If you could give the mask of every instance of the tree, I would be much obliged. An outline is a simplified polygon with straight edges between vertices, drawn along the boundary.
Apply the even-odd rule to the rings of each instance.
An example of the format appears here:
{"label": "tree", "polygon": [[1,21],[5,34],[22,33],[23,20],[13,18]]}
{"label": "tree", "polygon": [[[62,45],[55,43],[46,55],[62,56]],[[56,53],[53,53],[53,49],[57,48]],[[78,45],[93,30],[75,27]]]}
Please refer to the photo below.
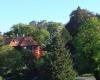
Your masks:
{"label": "tree", "polygon": [[[0,46],[0,76],[2,76],[4,78],[14,78],[12,79],[17,80],[18,77],[19,80],[23,78],[23,80],[32,80],[33,77],[35,77],[35,75],[38,75],[36,70],[37,68],[36,64],[37,64],[35,57],[33,56],[31,51],[27,49],[17,50],[12,47],[8,45],[3,45],[5,46]],[[39,65],[40,67],[40,64]]]}
{"label": "tree", "polygon": [[[77,65],[77,69],[79,73],[79,74],[83,74],[88,73],[96,74],[97,77],[99,75],[100,75],[100,24],[98,19],[95,17],[93,18],[92,18],[89,20],[88,20],[82,24],[78,30],[78,31],[77,35],[73,38],[73,43],[76,49],[76,62],[78,66]],[[98,74],[94,73],[97,72]],[[100,78],[100,76],[99,76],[99,80]]]}
{"label": "tree", "polygon": [[20,23],[15,25],[11,28],[12,30],[11,29],[12,33],[13,34],[17,36],[33,36],[34,31],[35,33],[36,27],[32,26],[33,25],[28,25]]}
{"label": "tree", "polygon": [[6,46],[1,46],[0,49],[0,68],[1,72],[0,70],[0,75],[4,75],[15,71],[19,69],[20,69],[25,66],[23,59],[23,55],[21,54],[22,53],[16,50],[12,47],[8,45],[4,45]]}
{"label": "tree", "polygon": [[22,36],[20,37],[25,36],[34,36],[34,34],[36,31],[36,27],[35,27],[32,25],[28,25],[20,23],[12,26],[10,31],[3,34],[11,37],[17,37],[20,36],[18,37]]}
{"label": "tree", "polygon": [[62,38],[65,44],[65,46],[67,42],[72,39],[71,35],[70,34],[66,28],[62,28],[62,30],[60,32],[62,36]]}
{"label": "tree", "polygon": [[2,44],[3,40],[3,36],[1,34],[0,36],[0,44]]}
{"label": "tree", "polygon": [[77,32],[78,29],[82,23],[90,18],[96,16],[94,14],[88,11],[89,10],[81,9],[79,6],[76,11],[75,9],[70,15],[70,20],[66,25],[67,30],[70,32],[71,36],[75,36]]}
{"label": "tree", "polygon": [[55,31],[60,30],[64,27],[63,24],[54,22],[53,21],[50,25],[48,22],[48,26],[47,29],[50,33],[51,35],[53,32],[57,32]]}
{"label": "tree", "polygon": [[0,34],[1,35],[2,35],[1,31]]}
{"label": "tree", "polygon": [[[75,80],[76,73],[75,72],[73,69],[73,67],[71,57],[69,52],[67,52],[69,51],[65,49],[63,41],[60,34],[57,33],[57,36],[54,38],[53,39],[50,45],[48,45],[49,47],[48,53],[50,54],[48,54],[49,60],[47,64],[44,64],[47,66],[45,70],[43,71],[47,72],[44,77],[45,78],[47,76],[50,78],[46,78],[49,80]],[[47,80],[45,79],[42,80]]]}
{"label": "tree", "polygon": [[50,37],[50,33],[46,30],[48,29],[42,28],[40,28],[33,25],[28,25],[20,23],[15,25],[10,29],[12,30],[4,34],[9,36],[12,37],[18,37],[29,36],[33,37],[34,41],[35,40],[40,44],[44,43],[46,39],[48,39]]}
{"label": "tree", "polygon": [[43,44],[50,36],[50,34],[46,29],[42,28],[39,29],[38,28],[34,34],[35,39],[39,44]]}

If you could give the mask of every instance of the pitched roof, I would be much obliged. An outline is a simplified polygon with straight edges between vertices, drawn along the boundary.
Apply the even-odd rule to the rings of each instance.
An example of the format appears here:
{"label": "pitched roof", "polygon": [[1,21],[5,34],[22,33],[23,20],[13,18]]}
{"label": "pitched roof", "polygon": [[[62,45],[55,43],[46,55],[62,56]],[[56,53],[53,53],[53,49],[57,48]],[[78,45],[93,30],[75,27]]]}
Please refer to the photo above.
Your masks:
{"label": "pitched roof", "polygon": [[19,37],[12,39],[12,40],[10,44],[12,46],[23,46],[21,47],[28,46],[37,45],[37,42],[32,39],[32,37]]}

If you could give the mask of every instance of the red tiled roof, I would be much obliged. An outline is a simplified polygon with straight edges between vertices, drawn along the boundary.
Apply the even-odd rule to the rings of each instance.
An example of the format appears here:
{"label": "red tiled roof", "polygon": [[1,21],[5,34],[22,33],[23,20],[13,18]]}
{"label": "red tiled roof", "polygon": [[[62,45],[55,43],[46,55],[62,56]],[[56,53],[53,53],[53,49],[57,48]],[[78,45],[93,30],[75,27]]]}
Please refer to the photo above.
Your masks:
{"label": "red tiled roof", "polygon": [[32,37],[19,37],[12,39],[12,40],[10,44],[12,46],[24,46],[22,47],[27,46],[37,45],[36,41],[33,40]]}

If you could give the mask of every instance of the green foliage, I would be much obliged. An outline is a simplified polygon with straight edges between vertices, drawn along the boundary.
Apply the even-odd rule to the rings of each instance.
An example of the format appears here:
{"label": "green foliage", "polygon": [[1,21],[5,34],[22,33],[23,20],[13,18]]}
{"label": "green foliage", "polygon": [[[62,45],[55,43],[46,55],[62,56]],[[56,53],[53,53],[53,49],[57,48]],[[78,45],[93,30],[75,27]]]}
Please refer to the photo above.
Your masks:
{"label": "green foliage", "polygon": [[75,9],[71,14],[70,16],[70,20],[67,24],[66,27],[72,36],[75,36],[77,33],[77,31],[81,24],[85,21],[89,19],[90,19],[90,18],[95,16],[96,15],[92,14],[92,12],[87,11],[89,10],[81,9],[79,6],[76,11]]}
{"label": "green foliage", "polygon": [[0,43],[3,42],[3,37],[4,36],[0,35]]}
{"label": "green foliage", "polygon": [[[47,75],[46,73],[44,78],[47,76],[50,78],[46,78],[49,80],[75,80],[75,76],[76,74],[74,70],[73,71],[71,56],[70,58],[70,54],[64,47],[64,43],[63,42],[60,34],[56,34],[58,35],[54,38],[53,39],[51,44],[47,46],[49,46],[49,53],[48,51],[49,55],[49,60],[51,60],[47,62],[49,63],[45,66],[48,66],[45,68],[48,68],[44,70],[47,72],[49,72]],[[46,80],[46,79],[42,79],[45,80]]]}
{"label": "green foliage", "polygon": [[4,80],[2,76],[0,76],[0,80]]}
{"label": "green foliage", "polygon": [[36,29],[36,27],[29,25],[23,24],[19,23],[21,24],[17,24],[13,26],[11,32],[12,30],[12,35],[19,36],[24,36],[22,35],[27,36],[32,36]]}
{"label": "green foliage", "polygon": [[40,44],[44,43],[44,41],[50,37],[50,33],[44,28],[40,28],[33,25],[30,25],[22,24],[21,23],[19,24],[14,25],[11,29],[12,30],[4,34],[12,37],[15,37],[22,36],[20,37],[25,36],[32,36],[34,40],[35,40]]}
{"label": "green foliage", "polygon": [[60,32],[62,37],[62,39],[65,44],[70,40],[72,39],[72,38],[69,33],[68,30],[67,31],[64,27]]}
{"label": "green foliage", "polygon": [[47,29],[50,33],[51,34],[56,31],[58,30],[62,30],[63,26],[61,23],[51,23],[53,24],[49,24]]}
{"label": "green foliage", "polygon": [[90,20],[88,20],[82,24],[78,30],[78,31],[77,35],[73,38],[73,43],[76,49],[76,58],[77,62],[76,62],[78,66],[78,70],[80,74],[83,73],[94,73],[95,71],[99,72],[98,71],[100,72],[100,68],[99,70],[100,66],[100,25],[99,20],[95,17],[91,18]]}
{"label": "green foliage", "polygon": [[1,70],[0,74],[6,74],[12,71],[16,71],[18,69],[22,68],[24,66],[21,52],[18,51],[11,47],[7,45],[0,47],[0,68],[2,71]]}
{"label": "green foliage", "polygon": [[34,34],[35,40],[40,44],[44,43],[50,36],[50,34],[46,29],[42,28],[39,29],[38,28]]}

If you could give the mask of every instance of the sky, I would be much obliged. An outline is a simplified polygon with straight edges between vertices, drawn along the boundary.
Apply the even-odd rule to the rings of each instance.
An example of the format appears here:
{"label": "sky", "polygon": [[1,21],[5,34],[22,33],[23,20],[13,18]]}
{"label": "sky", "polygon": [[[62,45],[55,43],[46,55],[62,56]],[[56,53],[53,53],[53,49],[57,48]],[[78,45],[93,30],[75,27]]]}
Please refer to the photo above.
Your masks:
{"label": "sky", "polygon": [[45,20],[49,21],[60,22],[65,24],[69,21],[70,17],[69,16],[72,11],[76,9],[79,5],[80,7],[88,10],[95,13],[100,13],[100,0],[0,0],[0,32],[4,33],[5,32],[9,31],[14,24],[22,23],[27,24],[32,21],[34,20],[37,21]]}

